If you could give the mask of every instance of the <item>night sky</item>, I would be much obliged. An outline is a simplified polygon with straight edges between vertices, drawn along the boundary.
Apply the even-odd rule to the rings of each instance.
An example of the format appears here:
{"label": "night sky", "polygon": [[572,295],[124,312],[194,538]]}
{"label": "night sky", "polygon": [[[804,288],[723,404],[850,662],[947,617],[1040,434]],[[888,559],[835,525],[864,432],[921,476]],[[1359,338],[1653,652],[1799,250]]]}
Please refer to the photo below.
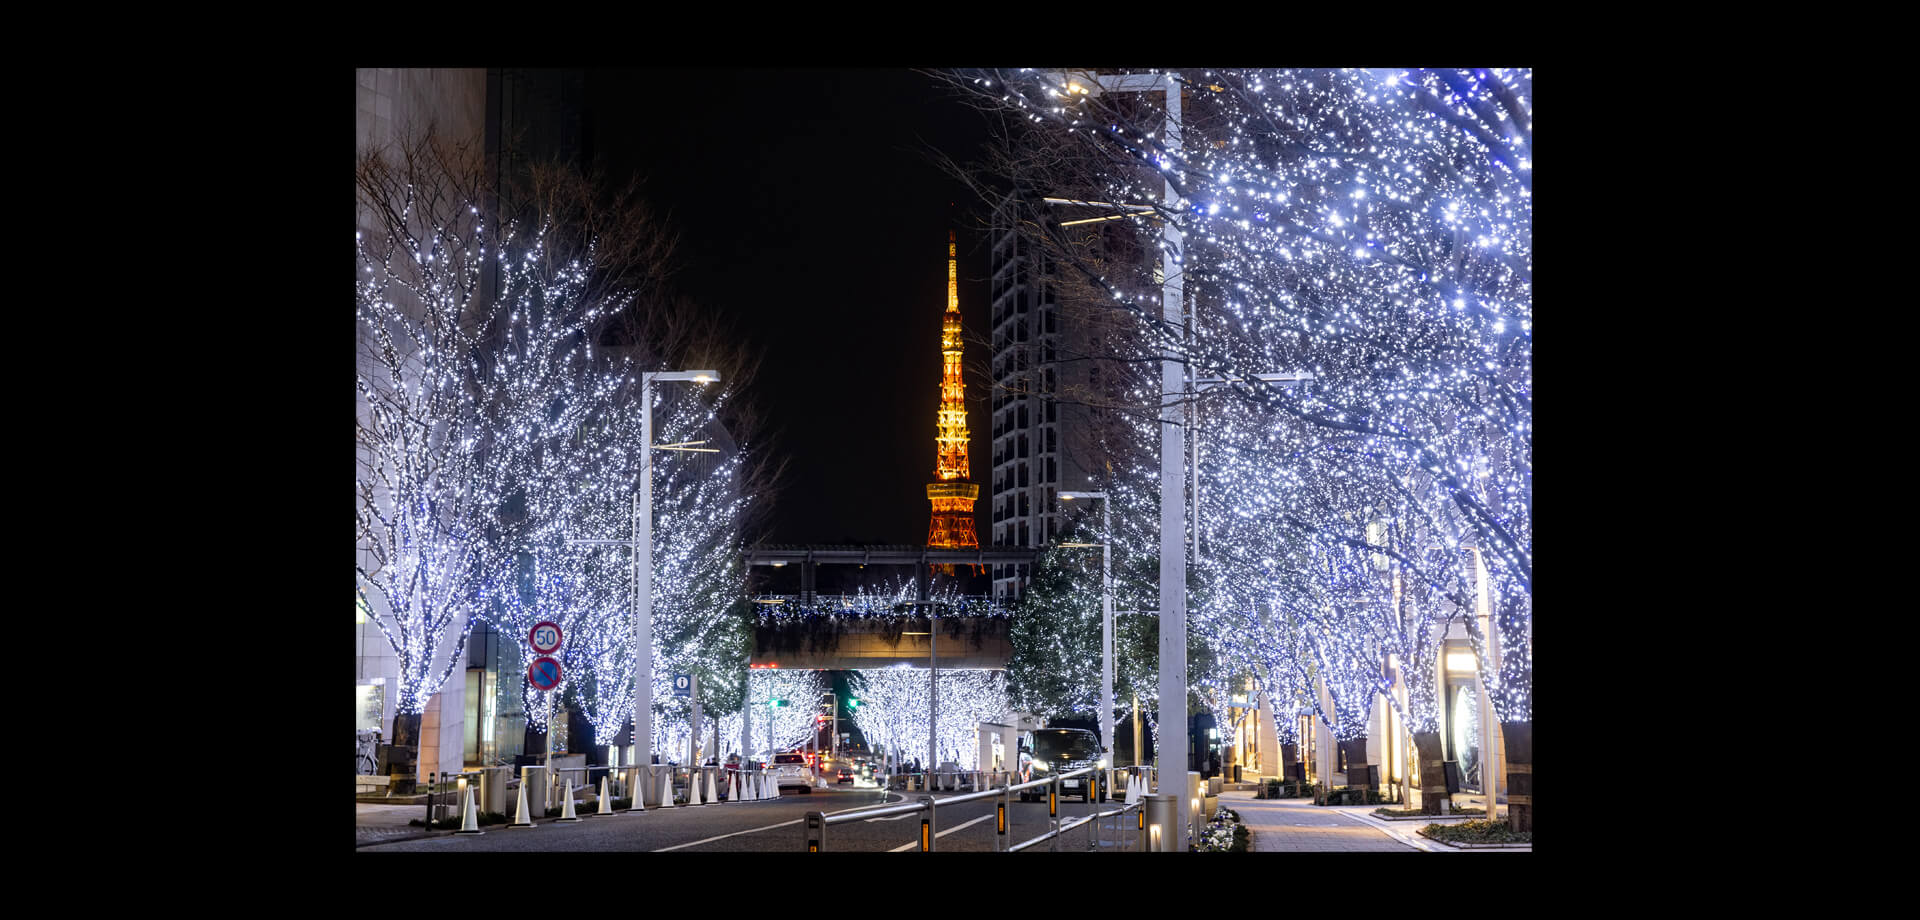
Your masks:
{"label": "night sky", "polygon": [[[585,100],[591,155],[616,183],[636,172],[644,181],[642,194],[680,235],[674,288],[717,314],[765,357],[747,397],[769,418],[770,434],[757,447],[789,459],[765,540],[774,543],[925,543],[930,513],[923,486],[933,479],[941,314],[945,307],[947,230],[959,232],[960,302],[967,330],[969,371],[986,364],[985,348],[971,340],[987,331],[987,255],[980,225],[984,208],[930,160],[929,146],[967,161],[986,139],[986,121],[950,99],[931,78],[909,70],[588,71]],[[984,485],[977,512],[990,507],[989,381],[970,372],[967,381],[973,481]]]}

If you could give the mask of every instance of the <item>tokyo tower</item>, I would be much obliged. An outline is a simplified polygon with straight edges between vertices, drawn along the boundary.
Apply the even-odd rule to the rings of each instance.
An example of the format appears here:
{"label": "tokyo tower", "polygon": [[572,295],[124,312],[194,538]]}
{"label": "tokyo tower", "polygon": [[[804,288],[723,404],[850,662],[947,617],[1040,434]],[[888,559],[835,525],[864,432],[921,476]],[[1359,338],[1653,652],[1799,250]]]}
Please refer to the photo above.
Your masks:
{"label": "tokyo tower", "polygon": [[[948,290],[941,342],[943,365],[940,406],[937,416],[937,482],[927,484],[927,496],[933,508],[927,546],[935,548],[978,548],[973,508],[980,486],[969,481],[968,437],[962,369],[961,315],[958,308],[956,234],[949,231]],[[941,566],[948,574],[952,574],[952,566]]]}

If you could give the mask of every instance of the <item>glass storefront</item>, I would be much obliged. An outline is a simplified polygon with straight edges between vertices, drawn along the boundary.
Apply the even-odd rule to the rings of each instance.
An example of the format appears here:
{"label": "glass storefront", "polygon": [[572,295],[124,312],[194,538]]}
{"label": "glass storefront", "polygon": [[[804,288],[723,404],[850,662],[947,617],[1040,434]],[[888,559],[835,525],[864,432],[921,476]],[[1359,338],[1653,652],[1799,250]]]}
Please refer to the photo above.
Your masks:
{"label": "glass storefront", "polygon": [[383,730],[384,699],[385,684],[369,684],[356,685],[357,703],[356,730]]}
{"label": "glass storefront", "polygon": [[1463,791],[1481,792],[1481,751],[1478,698],[1472,685],[1457,685],[1454,690],[1450,716],[1452,758],[1459,763],[1461,787]]}

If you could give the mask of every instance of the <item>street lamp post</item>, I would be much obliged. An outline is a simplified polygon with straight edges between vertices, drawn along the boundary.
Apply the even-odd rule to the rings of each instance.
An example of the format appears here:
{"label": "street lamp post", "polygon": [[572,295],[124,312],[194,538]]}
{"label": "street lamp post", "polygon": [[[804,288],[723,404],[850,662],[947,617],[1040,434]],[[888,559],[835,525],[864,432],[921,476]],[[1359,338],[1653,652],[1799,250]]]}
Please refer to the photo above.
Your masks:
{"label": "street lamp post", "polygon": [[[1160,484],[1161,494],[1159,597],[1161,613],[1159,641],[1160,724],[1174,726],[1160,733],[1157,756],[1160,777],[1175,776],[1180,780],[1159,790],[1169,794],[1183,789],[1187,758],[1186,707],[1186,532],[1183,465],[1186,459],[1182,421],[1185,373],[1178,339],[1172,336],[1162,348]],[[1167,213],[1178,213],[1181,206],[1173,175],[1182,150],[1181,83],[1171,74],[1100,75],[1045,73],[1060,94],[1103,92],[1163,92],[1167,119],[1163,129],[1166,175],[1161,205]],[[1162,318],[1168,328],[1181,328],[1185,284],[1179,263],[1185,235],[1172,219],[1161,221],[1163,248],[1161,256]]]}
{"label": "street lamp post", "polygon": [[[1114,652],[1111,574],[1111,548],[1110,503],[1106,492],[1061,491],[1056,496],[1065,501],[1081,499],[1102,501],[1102,612],[1102,683],[1099,708],[1102,743],[1110,753],[1115,746],[1113,715]],[[1068,547],[1077,544],[1061,544]]]}
{"label": "street lamp post", "polygon": [[[632,539],[628,540],[572,540],[577,544],[626,544],[634,549],[635,619],[631,654],[634,663],[635,697],[634,730],[635,766],[643,768],[651,763],[652,701],[652,617],[651,450],[658,446],[652,444],[651,399],[653,381],[690,381],[704,384],[717,381],[720,375],[713,370],[642,372],[640,389],[641,413],[641,441],[648,449],[643,459],[639,490],[634,503]],[[682,445],[666,445],[663,449],[687,449]]]}

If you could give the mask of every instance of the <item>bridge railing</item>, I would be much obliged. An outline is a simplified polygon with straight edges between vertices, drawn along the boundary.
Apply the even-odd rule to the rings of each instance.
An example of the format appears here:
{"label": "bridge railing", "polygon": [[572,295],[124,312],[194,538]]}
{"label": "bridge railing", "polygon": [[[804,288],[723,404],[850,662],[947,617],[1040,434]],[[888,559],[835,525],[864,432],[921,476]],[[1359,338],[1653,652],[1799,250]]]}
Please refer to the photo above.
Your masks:
{"label": "bridge railing", "polygon": [[[912,612],[919,606],[910,598],[903,598],[892,595],[813,595],[811,604],[803,604],[803,596],[795,594],[758,594],[750,599],[762,617],[804,614],[822,615],[889,616]],[[948,595],[934,597],[930,603],[936,617],[1002,617],[1011,615],[1010,609],[991,595]]]}

